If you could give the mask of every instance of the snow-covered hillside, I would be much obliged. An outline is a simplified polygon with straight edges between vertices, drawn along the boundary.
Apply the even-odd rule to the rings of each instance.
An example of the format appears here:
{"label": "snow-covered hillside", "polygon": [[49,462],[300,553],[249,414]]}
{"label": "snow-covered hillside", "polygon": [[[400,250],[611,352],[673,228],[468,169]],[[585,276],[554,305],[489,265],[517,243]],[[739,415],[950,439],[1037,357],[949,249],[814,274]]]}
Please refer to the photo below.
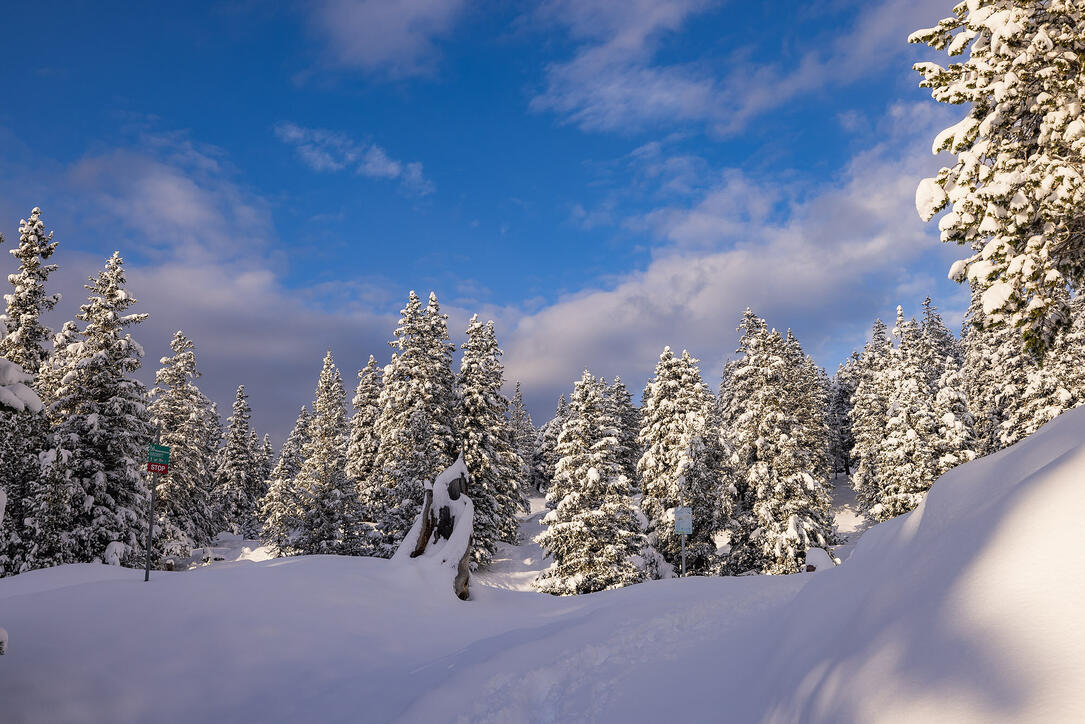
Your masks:
{"label": "snow-covered hillside", "polygon": [[[1084,550],[1078,533],[1085,508],[1085,408],[1064,415],[1010,449],[958,468],[940,479],[917,511],[868,529],[842,566],[821,572],[788,576],[665,580],[569,599],[474,584],[472,601],[460,603],[447,585],[435,589],[415,568],[382,560],[322,556],[219,564],[186,572],[157,574],[144,585],[141,572],[93,565],[66,566],[0,580],[0,621],[11,633],[9,653],[0,660],[0,704],[4,722],[380,721],[774,721],[867,722],[871,721],[1048,722],[1085,720]],[[490,575],[492,585],[516,588],[516,562]]]}

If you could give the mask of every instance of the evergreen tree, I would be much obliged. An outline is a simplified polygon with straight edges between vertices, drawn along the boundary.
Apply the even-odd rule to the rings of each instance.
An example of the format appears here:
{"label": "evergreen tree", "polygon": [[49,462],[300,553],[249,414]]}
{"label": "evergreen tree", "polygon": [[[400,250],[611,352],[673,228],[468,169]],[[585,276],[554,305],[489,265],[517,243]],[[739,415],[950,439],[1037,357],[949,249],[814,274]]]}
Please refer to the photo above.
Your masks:
{"label": "evergreen tree", "polygon": [[526,498],[530,493],[535,484],[537,474],[535,468],[535,445],[537,433],[529,413],[524,404],[519,381],[515,386],[514,395],[509,408],[509,424],[512,436],[513,446],[522,463],[520,480],[522,495]]}
{"label": "evergreen tree", "polygon": [[371,355],[367,364],[358,374],[358,383],[352,402],[354,412],[350,421],[350,434],[347,453],[347,474],[354,482],[360,498],[364,500],[368,497],[368,490],[376,483],[374,465],[375,467],[379,445],[379,437],[376,429],[380,413],[381,369]]}
{"label": "evergreen tree", "polygon": [[301,505],[301,527],[297,547],[305,554],[349,553],[355,546],[354,536],[358,520],[358,507],[355,489],[346,472],[346,449],[348,438],[348,425],[345,408],[345,391],[330,350],[325,356],[316,391],[312,416],[308,425],[308,440],[303,451],[304,460],[295,482]]}
{"label": "evergreen tree", "polygon": [[939,379],[934,406],[934,413],[938,426],[935,450],[937,460],[935,477],[938,477],[956,466],[975,458],[973,430],[973,418],[969,410],[963,377],[955,359],[951,356],[947,356],[944,365],[943,373]]}
{"label": "evergreen tree", "polygon": [[720,454],[715,445],[719,435],[709,427],[715,400],[703,382],[695,360],[685,351],[677,358],[667,346],[662,353],[649,386],[638,443],[645,449],[636,466],[644,493],[641,505],[647,518],[650,540],[667,562],[676,567],[680,562],[681,540],[674,530],[673,508],[684,506],[692,509],[694,528],[686,542],[688,571],[695,574],[708,573],[719,569],[714,535],[729,524],[733,512],[735,491],[730,480],[721,479]]}
{"label": "evergreen tree", "polygon": [[641,429],[641,418],[640,413],[632,403],[632,396],[620,377],[615,377],[613,384],[608,389],[608,399],[612,406],[612,413],[618,421],[619,437],[623,473],[635,488],[638,479],[637,466],[642,453],[639,441],[639,437]]}
{"label": "evergreen tree", "polygon": [[848,360],[839,366],[836,374],[832,380],[829,393],[828,425],[830,432],[830,452],[833,462],[833,471],[851,477],[852,452],[856,442],[852,428],[852,400],[858,385],[861,362],[858,353],[853,351]]}
{"label": "evergreen tree", "polygon": [[[381,482],[380,500],[369,501],[369,515],[377,533],[379,550],[390,557],[422,508],[423,481],[432,480],[458,457],[457,444],[453,429],[458,404],[450,365],[453,347],[448,340],[446,315],[441,313],[435,296],[431,294],[429,305],[424,311],[417,295],[412,291],[401,316],[392,346],[396,351],[385,372],[379,399],[380,411],[376,426],[379,442],[375,471]],[[424,421],[431,428],[426,435],[409,428]],[[417,444],[424,439],[431,448],[426,450],[414,450],[403,446]],[[425,461],[429,466],[425,471],[415,467]]]}
{"label": "evergreen tree", "polygon": [[888,418],[889,396],[886,373],[890,363],[891,346],[884,323],[878,318],[874,324],[870,341],[866,345],[858,366],[856,390],[852,398],[851,422],[854,439],[853,456],[857,465],[851,481],[861,508],[867,510],[872,505],[879,490],[879,474],[884,465],[882,459],[882,443],[885,437]]}
{"label": "evergreen tree", "polygon": [[516,544],[520,535],[516,514],[522,507],[523,496],[520,487],[521,461],[513,446],[512,435],[507,417],[508,403],[500,393],[503,382],[503,368],[492,322],[483,324],[475,314],[469,322],[459,376],[461,407],[459,431],[463,441],[463,454],[471,479],[470,496],[474,507],[472,556],[476,565],[487,565],[492,559],[498,540]]}
{"label": "evergreen tree", "polygon": [[[267,493],[268,480],[270,475],[273,453],[271,449],[270,438],[266,436],[262,440],[255,429],[250,429],[249,440],[250,456],[253,462],[253,467],[248,478],[250,488],[248,497],[255,502],[254,516],[260,500],[264,498]],[[253,530],[255,535],[260,529],[258,518],[254,517],[255,526]]]}
{"label": "evergreen tree", "polygon": [[547,492],[547,505],[552,509],[544,518],[545,530],[535,539],[555,561],[534,583],[540,591],[561,595],[584,593],[619,587],[642,581],[646,578],[644,554],[647,544],[630,495],[628,480],[621,473],[620,447],[617,435],[617,422],[608,410],[605,385],[586,371],[575,386],[567,419],[560,434],[557,449],[559,458],[555,478]]}
{"label": "evergreen tree", "polygon": [[[41,321],[42,312],[52,310],[61,298],[59,294],[47,295],[45,289],[49,275],[58,267],[42,263],[51,257],[57,245],[51,232],[46,235],[39,208],[34,208],[29,220],[21,220],[19,244],[9,252],[18,260],[18,272],[7,277],[14,290],[5,296],[6,311],[0,318],[0,356],[18,367],[22,373],[31,375],[30,388],[38,389],[37,381],[33,377],[48,357],[42,343],[53,334]],[[0,523],[0,574],[18,572],[30,540],[24,527],[31,487],[40,485],[41,470],[37,457],[45,449],[48,430],[47,418],[39,412],[0,404],[0,428],[6,432],[6,438],[0,446],[0,479],[6,483],[9,501],[7,523]]]}
{"label": "evergreen tree", "polygon": [[29,220],[21,220],[19,246],[9,252],[20,262],[18,272],[7,277],[15,291],[5,295],[6,311],[3,317],[7,332],[0,340],[0,357],[6,358],[31,374],[35,374],[47,357],[44,343],[52,336],[52,332],[41,321],[42,312],[54,309],[60,298],[59,294],[46,294],[45,288],[49,275],[58,269],[56,265],[42,263],[51,257],[57,246],[51,231],[46,235],[40,216],[40,208],[34,207]]}
{"label": "evergreen tree", "polygon": [[804,561],[808,547],[825,547],[832,542],[829,496],[825,486],[828,447],[823,416],[820,420],[811,418],[818,394],[813,387],[821,387],[815,371],[791,336],[786,341],[775,330],[769,331],[764,321],[747,309],[742,320],[739,356],[730,370],[729,393],[734,400],[741,400],[741,413],[731,412],[737,469],[743,479],[738,491],[743,497],[743,510],[733,518],[731,541],[731,570],[740,571],[755,567],[767,573],[795,572]]}
{"label": "evergreen tree", "polygon": [[268,492],[261,501],[259,514],[262,525],[262,540],[268,544],[276,555],[288,555],[297,551],[294,546],[295,538],[301,526],[301,502],[296,484],[296,478],[301,469],[309,439],[310,416],[306,407],[302,406],[293,428],[281,449],[278,460],[269,477]]}
{"label": "evergreen tree", "polygon": [[948,151],[957,156],[956,163],[920,183],[916,196],[918,213],[927,221],[948,205],[949,211],[939,222],[942,240],[972,248],[974,255],[955,264],[950,274],[959,280],[966,278],[979,287],[989,324],[1009,327],[1022,337],[1026,350],[1036,358],[1053,347],[1057,332],[1068,325],[1068,283],[1078,287],[1085,283],[1085,247],[1080,240],[1080,210],[1085,200],[1085,162],[1082,157],[1081,58],[1085,52],[1085,27],[1078,2],[1008,2],[1004,0],[971,0],[953,7],[954,16],[910,35],[909,42],[923,43],[963,59],[944,68],[928,61],[914,65],[937,102],[971,105],[967,116],[935,137],[932,152]]}
{"label": "evergreen tree", "polygon": [[536,481],[535,488],[542,491],[549,487],[555,476],[556,465],[558,460],[557,451],[558,438],[569,414],[568,403],[563,393],[559,399],[554,417],[541,427],[536,437],[536,452],[535,459]]}
{"label": "evergreen tree", "polygon": [[150,415],[160,434],[160,444],[170,447],[171,464],[169,474],[159,477],[156,505],[156,540],[160,541],[162,553],[166,557],[187,558],[193,548],[207,544],[213,517],[209,496],[216,470],[217,438],[209,435],[207,420],[211,412],[211,402],[196,386],[200,374],[197,370],[194,344],[179,330],[170,343],[174,356],[160,358],[161,367],[156,374],[156,386],[151,392]]}
{"label": "evergreen tree", "polygon": [[[50,450],[43,454],[44,472],[42,488],[32,492],[32,504],[38,512],[28,516],[28,528],[37,532],[38,560],[28,560],[26,568],[65,560],[137,563],[148,524],[147,513],[148,486],[144,473],[146,449],[152,437],[145,387],[131,376],[139,369],[142,349],[125,329],[144,320],[147,315],[126,313],[137,301],[124,287],[126,282],[121,256],[116,252],[86,288],[92,293],[77,318],[85,324],[78,343],[69,348],[66,372],[62,375],[53,411],[59,420],[50,437]],[[57,522],[69,514],[63,509],[70,503],[71,521]],[[39,552],[53,550],[56,555]]]}
{"label": "evergreen tree", "polygon": [[212,499],[217,530],[250,538],[256,536],[258,528],[255,516],[256,500],[253,496],[255,487],[252,481],[256,471],[251,446],[250,410],[244,385],[240,385],[237,390],[220,453]]}
{"label": "evergreen tree", "polygon": [[920,347],[922,358],[922,364],[927,373],[929,387],[936,390],[938,381],[943,372],[946,357],[952,357],[959,367],[962,361],[962,354],[959,342],[944,324],[940,315],[928,295],[923,302],[923,317],[921,329],[922,343]]}
{"label": "evergreen tree", "polygon": [[898,305],[894,336],[900,339],[899,346],[893,350],[887,376],[890,392],[885,435],[881,443],[882,451],[876,494],[870,498],[870,513],[876,520],[886,520],[914,509],[923,498],[937,475],[937,443],[938,427],[933,408],[934,397],[928,385],[921,349],[923,341],[919,325],[914,320],[906,322]]}

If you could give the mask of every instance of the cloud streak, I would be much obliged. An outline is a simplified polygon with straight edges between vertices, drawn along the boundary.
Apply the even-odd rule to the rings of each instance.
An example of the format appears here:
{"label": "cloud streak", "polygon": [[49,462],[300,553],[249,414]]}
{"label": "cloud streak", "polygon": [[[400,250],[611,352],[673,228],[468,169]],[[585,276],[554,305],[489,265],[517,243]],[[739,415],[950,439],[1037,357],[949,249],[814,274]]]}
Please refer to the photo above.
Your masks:
{"label": "cloud streak", "polygon": [[320,129],[305,128],[289,122],[281,122],[274,127],[275,135],[283,142],[294,147],[301,161],[312,170],[319,172],[335,172],[347,170],[368,178],[394,180],[399,182],[405,191],[420,196],[428,195],[434,191],[434,185],[424,176],[422,163],[418,162],[404,162],[391,158],[383,148],[375,144],[357,142],[344,133]]}
{"label": "cloud streak", "polygon": [[807,41],[816,47],[802,52],[794,63],[764,63],[762,50],[756,64],[747,59],[750,50],[740,48],[713,63],[659,63],[659,47],[697,17],[721,5],[707,0],[687,0],[616,2],[609,0],[554,0],[544,4],[534,17],[543,25],[564,27],[577,46],[571,58],[546,67],[544,87],[531,101],[532,110],[555,113],[586,131],[629,131],[659,125],[698,122],[717,135],[730,135],[743,129],[751,120],[798,97],[821,89],[846,85],[907,54],[906,29],[928,26],[944,15],[946,7],[940,0],[885,0],[879,4],[863,4],[835,39],[814,38]]}

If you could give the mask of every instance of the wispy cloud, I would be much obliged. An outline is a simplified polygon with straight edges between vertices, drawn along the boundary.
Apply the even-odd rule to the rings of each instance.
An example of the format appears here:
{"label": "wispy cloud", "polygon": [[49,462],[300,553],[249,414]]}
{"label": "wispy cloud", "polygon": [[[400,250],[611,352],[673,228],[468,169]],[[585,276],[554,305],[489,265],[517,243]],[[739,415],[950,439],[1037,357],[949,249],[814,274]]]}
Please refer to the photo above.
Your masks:
{"label": "wispy cloud", "polygon": [[289,122],[282,122],[275,126],[275,134],[282,141],[294,147],[301,161],[316,172],[333,172],[348,170],[369,178],[397,180],[407,192],[423,196],[432,193],[435,187],[424,175],[421,162],[404,162],[391,158],[383,148],[375,144],[357,142],[346,134],[330,130],[305,128]]}
{"label": "wispy cloud", "polygon": [[590,131],[635,130],[646,126],[699,123],[720,136],[737,132],[759,115],[782,106],[797,97],[820,89],[847,84],[911,52],[904,39],[911,29],[932,24],[947,11],[943,0],[887,0],[859,5],[834,38],[809,38],[810,47],[793,62],[766,63],[761,53],[755,64],[741,47],[726,58],[685,63],[659,62],[659,48],[677,35],[696,17],[722,5],[712,0],[629,0],[555,0],[545,3],[534,16],[542,23],[564,27],[577,45],[571,58],[547,66],[544,87],[531,101],[532,109],[557,113],[573,124]]}
{"label": "wispy cloud", "polygon": [[449,34],[468,6],[465,0],[321,0],[305,7],[311,28],[324,45],[326,59],[335,66],[383,74],[394,78],[430,74],[434,69],[439,56],[437,40]]}

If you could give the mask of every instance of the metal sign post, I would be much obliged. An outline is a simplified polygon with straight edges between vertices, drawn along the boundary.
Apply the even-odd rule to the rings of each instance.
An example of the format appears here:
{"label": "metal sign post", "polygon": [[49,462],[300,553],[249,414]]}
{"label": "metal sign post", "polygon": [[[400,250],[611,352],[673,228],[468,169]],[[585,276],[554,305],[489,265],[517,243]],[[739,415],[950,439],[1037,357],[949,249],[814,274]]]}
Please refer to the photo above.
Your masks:
{"label": "metal sign post", "polygon": [[691,508],[683,506],[674,509],[675,532],[681,536],[681,573],[682,577],[686,577],[686,559],[685,546],[686,536],[692,533],[693,525],[692,511]]}
{"label": "metal sign post", "polygon": [[154,508],[159,474],[168,474],[168,470],[170,447],[159,445],[160,439],[160,428],[156,426],[155,441],[148,449],[147,468],[152,474],[152,482],[149,509],[148,527],[146,545],[145,572],[145,582],[149,581],[149,574],[151,562],[154,519]]}

